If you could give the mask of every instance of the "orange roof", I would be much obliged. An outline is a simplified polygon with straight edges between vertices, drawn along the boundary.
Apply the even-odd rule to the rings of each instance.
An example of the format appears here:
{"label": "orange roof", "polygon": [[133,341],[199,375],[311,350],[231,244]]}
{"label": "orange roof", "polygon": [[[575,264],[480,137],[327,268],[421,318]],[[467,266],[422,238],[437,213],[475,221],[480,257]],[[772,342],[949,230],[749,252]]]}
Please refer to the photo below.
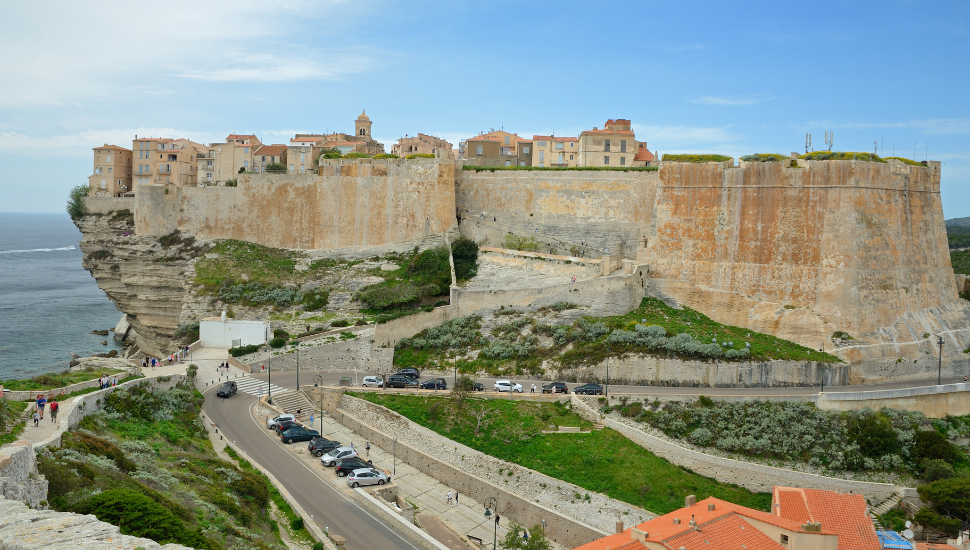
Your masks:
{"label": "orange roof", "polygon": [[263,145],[257,149],[254,153],[254,155],[263,155],[278,156],[282,154],[282,152],[286,150],[287,145],[277,144],[271,145]]}
{"label": "orange roof", "polygon": [[627,529],[621,533],[612,535],[599,539],[573,549],[576,550],[640,550],[646,548],[641,542],[632,539],[631,529]]}
{"label": "orange roof", "polygon": [[784,550],[784,546],[769,537],[745,521],[740,516],[732,514],[698,526],[680,535],[664,541],[663,545],[672,550],[682,548],[686,550],[733,549],[762,550]]}
{"label": "orange roof", "polygon": [[545,136],[533,135],[533,141],[538,140],[542,140],[563,142],[578,141],[578,138],[574,137],[563,137]]}
{"label": "orange roof", "polygon": [[233,139],[237,139],[250,138],[257,139],[255,135],[241,135],[234,134],[227,136],[227,140]]}
{"label": "orange roof", "polygon": [[597,129],[595,130],[586,130],[581,133],[581,135],[586,134],[609,134],[630,135],[634,135],[634,132],[626,130]]}
{"label": "orange roof", "polygon": [[656,160],[656,158],[645,146],[641,146],[633,160],[638,161],[645,161],[650,162]]}
{"label": "orange roof", "polygon": [[104,146],[91,148],[94,150],[109,149],[114,150],[131,151],[131,149],[124,148],[119,146],[105,144]]}
{"label": "orange roof", "polygon": [[864,497],[860,494],[842,494],[831,491],[813,489],[782,487],[774,487],[773,509],[778,516],[787,518],[800,523],[806,521],[820,522],[824,531],[835,531],[838,535],[838,550],[880,550],[880,544],[871,519],[868,514]]}
{"label": "orange roof", "polygon": [[915,550],[960,550],[947,544],[921,543],[917,542],[915,545]]}
{"label": "orange roof", "polygon": [[[498,132],[491,132],[493,133],[484,134],[467,139],[466,141],[504,141],[504,135]],[[516,134],[509,134],[510,140],[510,146],[524,139]]]}

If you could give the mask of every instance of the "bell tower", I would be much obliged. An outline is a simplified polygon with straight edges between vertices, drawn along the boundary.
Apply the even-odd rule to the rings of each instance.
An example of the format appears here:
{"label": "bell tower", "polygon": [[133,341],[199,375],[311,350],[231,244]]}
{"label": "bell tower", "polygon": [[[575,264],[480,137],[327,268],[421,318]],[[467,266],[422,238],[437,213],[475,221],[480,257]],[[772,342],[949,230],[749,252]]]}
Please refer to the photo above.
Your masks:
{"label": "bell tower", "polygon": [[362,138],[368,140],[372,139],[371,129],[372,123],[364,110],[362,113],[355,121],[355,134],[358,139]]}

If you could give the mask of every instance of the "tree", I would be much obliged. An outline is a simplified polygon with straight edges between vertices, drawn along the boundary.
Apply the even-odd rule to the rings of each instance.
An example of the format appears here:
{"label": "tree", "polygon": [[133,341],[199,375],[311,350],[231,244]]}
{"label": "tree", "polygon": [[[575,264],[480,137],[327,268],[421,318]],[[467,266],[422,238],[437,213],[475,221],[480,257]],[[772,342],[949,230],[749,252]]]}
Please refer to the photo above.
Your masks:
{"label": "tree", "polygon": [[494,411],[483,403],[479,403],[479,410],[474,410],[470,413],[474,420],[474,437],[480,437],[481,430],[486,429],[491,424]]}
{"label": "tree", "polygon": [[551,550],[551,545],[545,537],[543,528],[539,525],[535,525],[527,531],[528,535],[526,538],[526,530],[515,522],[511,522],[505,537],[501,543],[501,548],[508,550]]}
{"label": "tree", "polygon": [[914,447],[917,460],[921,463],[932,460],[940,460],[950,462],[954,461],[957,457],[956,451],[954,447],[947,439],[944,435],[934,429],[930,430],[921,431],[916,435]]}
{"label": "tree", "polygon": [[454,262],[456,279],[461,280],[467,280],[473,278],[477,273],[477,261],[479,253],[479,246],[475,241],[464,236],[459,236],[452,244],[452,254]]}
{"label": "tree", "polygon": [[928,484],[922,485],[917,488],[920,498],[924,501],[931,504],[942,515],[959,518],[970,518],[970,477],[958,477],[954,478],[938,480]]}
{"label": "tree", "polygon": [[474,391],[474,381],[466,375],[462,375],[457,381],[451,392],[451,397],[457,411],[462,412],[466,400],[470,394]]}
{"label": "tree", "polygon": [[88,195],[89,189],[89,185],[79,185],[71,189],[66,207],[67,212],[71,218],[71,219],[75,221],[83,217],[87,214],[86,206],[84,202],[85,197]]}
{"label": "tree", "polygon": [[273,171],[280,172],[284,172],[287,170],[286,165],[280,162],[270,162],[264,167],[267,172]]}

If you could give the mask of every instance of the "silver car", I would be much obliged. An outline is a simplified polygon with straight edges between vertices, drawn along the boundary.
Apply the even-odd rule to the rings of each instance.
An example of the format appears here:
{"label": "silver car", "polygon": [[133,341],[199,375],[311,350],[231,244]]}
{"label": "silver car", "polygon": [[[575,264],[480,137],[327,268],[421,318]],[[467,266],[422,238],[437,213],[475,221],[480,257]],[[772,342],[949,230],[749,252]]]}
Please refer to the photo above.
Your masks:
{"label": "silver car", "polygon": [[509,392],[522,393],[523,389],[521,384],[515,383],[509,380],[497,380],[494,384],[494,391],[501,392]]}
{"label": "silver car", "polygon": [[326,467],[330,467],[336,464],[336,462],[342,459],[358,457],[358,453],[353,449],[349,447],[338,447],[323,455],[320,459],[322,464]]}
{"label": "silver car", "polygon": [[292,414],[282,414],[278,416],[267,420],[267,428],[272,429],[280,423],[284,421],[295,421],[295,416]]}
{"label": "silver car", "polygon": [[361,385],[364,387],[383,387],[383,380],[381,377],[373,376],[367,376],[363,378]]}
{"label": "silver car", "polygon": [[361,468],[353,471],[347,478],[348,485],[354,489],[362,485],[383,485],[390,482],[390,477],[383,472],[372,468]]}

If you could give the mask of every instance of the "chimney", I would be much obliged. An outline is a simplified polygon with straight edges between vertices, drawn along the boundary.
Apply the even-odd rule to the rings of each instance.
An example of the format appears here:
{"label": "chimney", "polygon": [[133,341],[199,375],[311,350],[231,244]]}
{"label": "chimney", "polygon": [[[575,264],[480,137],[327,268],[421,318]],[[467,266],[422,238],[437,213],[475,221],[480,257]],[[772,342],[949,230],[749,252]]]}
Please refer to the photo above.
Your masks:
{"label": "chimney", "polygon": [[692,506],[696,504],[696,496],[694,495],[688,495],[685,499],[685,503],[684,507],[686,508]]}
{"label": "chimney", "polygon": [[677,517],[673,518],[673,524],[675,525],[679,525],[681,522],[680,518],[675,518]]}
{"label": "chimney", "polygon": [[715,504],[713,503],[709,503],[707,508],[709,512],[710,511],[714,511],[715,509]]}
{"label": "chimney", "polygon": [[615,525],[615,534],[620,534],[622,533],[624,529],[624,525],[623,521],[617,521]]}
{"label": "chimney", "polygon": [[693,514],[692,515],[689,524],[690,527],[696,527],[697,523]]}

